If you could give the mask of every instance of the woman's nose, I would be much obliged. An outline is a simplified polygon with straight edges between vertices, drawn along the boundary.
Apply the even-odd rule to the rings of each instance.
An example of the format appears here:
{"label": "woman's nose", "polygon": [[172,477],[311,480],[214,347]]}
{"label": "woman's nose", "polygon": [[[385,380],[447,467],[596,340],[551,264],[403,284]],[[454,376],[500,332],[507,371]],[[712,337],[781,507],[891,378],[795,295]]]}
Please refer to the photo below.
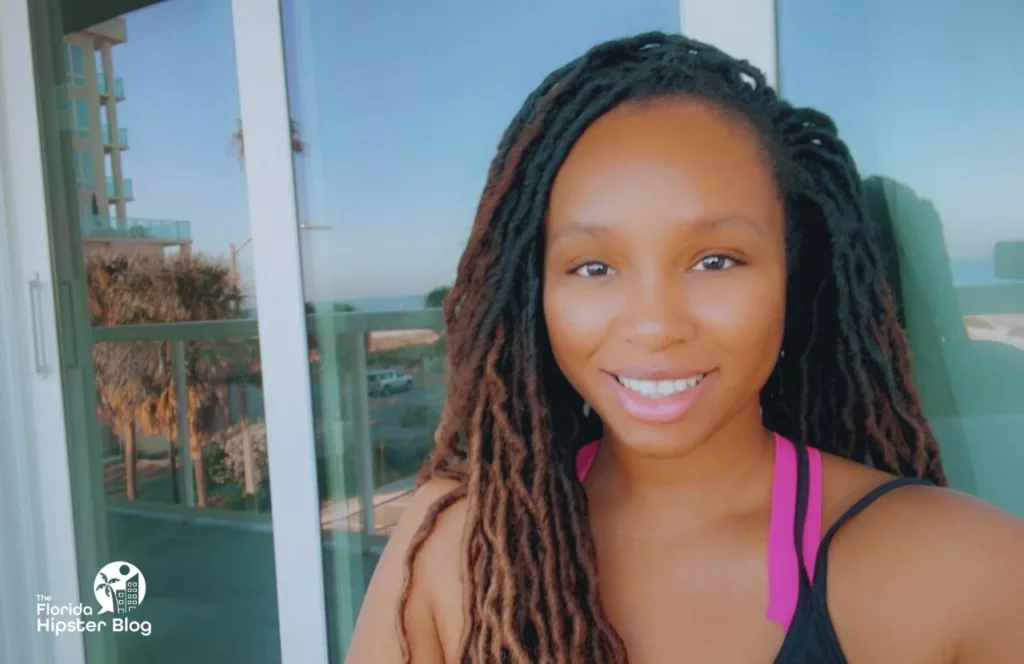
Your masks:
{"label": "woman's nose", "polygon": [[623,313],[625,334],[628,341],[640,345],[653,352],[663,350],[672,346],[692,340],[696,332],[696,324],[688,306],[684,281],[681,275],[668,276],[648,275],[642,277],[638,276],[628,289],[625,309]]}

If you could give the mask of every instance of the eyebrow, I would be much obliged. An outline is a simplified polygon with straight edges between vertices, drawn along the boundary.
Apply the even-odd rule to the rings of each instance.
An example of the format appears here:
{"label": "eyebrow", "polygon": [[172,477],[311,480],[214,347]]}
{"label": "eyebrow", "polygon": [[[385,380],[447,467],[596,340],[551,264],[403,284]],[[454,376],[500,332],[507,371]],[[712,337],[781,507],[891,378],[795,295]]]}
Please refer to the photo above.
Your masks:
{"label": "eyebrow", "polygon": [[[745,226],[759,235],[765,236],[763,228],[746,216],[740,215],[730,215],[718,217],[707,217],[694,220],[689,220],[681,222],[689,232],[700,234],[708,234],[723,226],[736,224]],[[612,230],[601,224],[582,221],[572,221],[564,227],[555,232],[551,239],[551,244],[564,237],[579,234],[583,234],[598,238],[611,234]]]}
{"label": "eyebrow", "polygon": [[554,233],[550,241],[553,243],[565,237],[573,235],[580,234],[596,237],[606,236],[611,232],[607,227],[597,224],[575,221],[565,226]]}
{"label": "eyebrow", "polygon": [[692,231],[699,233],[710,233],[722,226],[739,224],[745,226],[760,235],[764,235],[764,231],[761,225],[758,224],[748,217],[741,215],[728,215],[730,216],[704,218],[692,222],[688,222]]}

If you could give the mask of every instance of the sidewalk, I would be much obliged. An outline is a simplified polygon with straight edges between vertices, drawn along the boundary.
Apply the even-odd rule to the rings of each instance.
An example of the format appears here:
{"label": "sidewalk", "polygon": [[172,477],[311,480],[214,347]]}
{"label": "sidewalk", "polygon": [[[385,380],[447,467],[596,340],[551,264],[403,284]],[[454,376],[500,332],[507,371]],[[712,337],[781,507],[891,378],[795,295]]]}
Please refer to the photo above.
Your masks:
{"label": "sidewalk", "polygon": [[[397,524],[415,493],[414,476],[409,476],[379,488],[375,490],[373,501],[375,533],[387,536]],[[361,530],[362,504],[357,496],[345,500],[325,501],[321,507],[321,528],[326,531],[340,531],[357,532]]]}

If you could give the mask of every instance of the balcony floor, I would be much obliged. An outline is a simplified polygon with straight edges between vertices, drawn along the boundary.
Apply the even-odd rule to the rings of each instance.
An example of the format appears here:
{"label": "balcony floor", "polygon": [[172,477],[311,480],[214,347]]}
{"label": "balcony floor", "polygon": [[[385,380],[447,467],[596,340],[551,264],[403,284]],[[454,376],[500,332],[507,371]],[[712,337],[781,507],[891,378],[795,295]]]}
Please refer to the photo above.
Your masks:
{"label": "balcony floor", "polygon": [[[141,569],[147,581],[147,592],[141,607],[129,617],[134,620],[148,620],[153,624],[150,637],[118,633],[115,638],[123,663],[170,664],[274,664],[280,662],[272,534],[225,525],[191,524],[146,516],[109,513],[111,558],[129,561]],[[364,575],[356,595],[360,595],[376,562],[376,555],[362,555]],[[327,589],[335,586],[327,555],[328,567],[325,580]],[[322,619],[312,614],[302,619]],[[327,625],[339,623],[331,616]]]}

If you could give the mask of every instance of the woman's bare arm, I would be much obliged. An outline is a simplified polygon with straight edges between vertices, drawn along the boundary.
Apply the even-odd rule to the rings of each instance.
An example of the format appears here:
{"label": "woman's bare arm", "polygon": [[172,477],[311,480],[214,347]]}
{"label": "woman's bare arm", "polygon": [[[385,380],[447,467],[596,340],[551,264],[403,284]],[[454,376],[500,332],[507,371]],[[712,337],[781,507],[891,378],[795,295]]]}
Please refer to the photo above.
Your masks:
{"label": "woman's bare arm", "polygon": [[960,563],[971,570],[974,594],[971,599],[974,610],[961,638],[955,661],[959,664],[1008,664],[1024,660],[1024,539],[1024,522],[987,506],[976,506],[968,516],[970,523],[962,523],[952,534],[972,542],[972,556]]}
{"label": "woman's bare arm", "polygon": [[[375,570],[362,605],[346,660],[346,664],[391,664],[404,662],[400,645],[397,619],[408,551],[411,543],[432,505],[456,485],[447,480],[431,480],[418,490],[393,533]],[[457,546],[458,542],[439,542],[435,539],[448,537],[458,529],[448,527],[435,529],[417,557],[413,582],[405,614],[405,621],[411,657],[416,664],[441,664],[446,660],[434,616],[433,588],[437,583],[458,582],[457,578],[450,579],[438,578],[450,576],[448,570],[457,570],[457,565],[434,565],[435,552],[452,548],[444,544]]]}

